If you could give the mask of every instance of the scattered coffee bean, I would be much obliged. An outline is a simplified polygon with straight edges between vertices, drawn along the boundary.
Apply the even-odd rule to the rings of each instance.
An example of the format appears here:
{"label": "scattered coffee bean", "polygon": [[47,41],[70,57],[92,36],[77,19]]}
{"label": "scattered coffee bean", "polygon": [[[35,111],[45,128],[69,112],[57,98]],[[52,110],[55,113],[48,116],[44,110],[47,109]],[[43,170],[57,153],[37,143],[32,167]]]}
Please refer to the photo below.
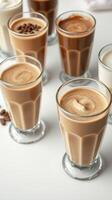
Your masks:
{"label": "scattered coffee bean", "polygon": [[6,120],[3,118],[1,118],[0,121],[3,126],[7,125],[6,124]]}
{"label": "scattered coffee bean", "polygon": [[1,110],[0,111],[0,122],[3,126],[7,125],[5,124],[10,121],[10,117],[8,112],[4,109],[1,108],[1,106],[0,106]]}
{"label": "scattered coffee bean", "polygon": [[3,108],[0,112],[0,115],[4,115],[6,112],[5,108],[4,110]]}

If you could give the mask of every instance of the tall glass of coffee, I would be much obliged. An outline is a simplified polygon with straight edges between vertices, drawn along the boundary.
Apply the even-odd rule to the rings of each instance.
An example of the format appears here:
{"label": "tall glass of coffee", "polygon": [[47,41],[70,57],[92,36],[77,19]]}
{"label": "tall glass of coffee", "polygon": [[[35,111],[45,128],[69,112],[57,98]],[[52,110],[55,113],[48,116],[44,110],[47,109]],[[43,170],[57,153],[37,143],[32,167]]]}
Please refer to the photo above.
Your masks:
{"label": "tall glass of coffee", "polygon": [[13,16],[9,21],[8,25],[11,42],[13,48],[17,56],[18,55],[28,55],[33,57],[37,59],[41,62],[42,66],[44,69],[43,79],[44,83],[47,81],[47,75],[45,69],[46,50],[47,44],[48,26],[48,22],[47,18],[43,15],[39,13],[35,13],[25,12],[24,13],[20,13],[16,15]]}
{"label": "tall glass of coffee", "polygon": [[11,124],[9,130],[11,136],[16,142],[25,144],[35,142],[41,139],[45,134],[45,126],[43,121],[40,121],[39,117],[42,92],[42,77],[43,69],[41,66],[40,62],[36,59],[32,57],[22,55],[24,56],[20,56],[10,57],[4,60],[0,65],[0,84],[2,92],[6,105],[7,108],[9,112],[12,123]]}
{"label": "tall glass of coffee", "polygon": [[102,169],[102,160],[99,151],[100,146],[105,130],[107,123],[108,114],[111,103],[111,93],[109,89],[102,83],[93,79],[88,79],[82,78],[84,79],[74,79],[63,84],[58,90],[56,96],[57,103],[58,107],[59,123],[62,134],[64,138],[66,149],[66,154],[64,155],[62,163],[63,167],[67,174],[73,178],[81,180],[89,180],[96,177]]}
{"label": "tall glass of coffee", "polygon": [[48,35],[48,43],[49,45],[53,44],[54,41],[56,36],[55,31],[55,26],[54,28],[56,15],[57,14],[58,0],[28,0],[28,2],[29,8],[31,12],[39,12],[45,15],[48,20],[49,24]]}
{"label": "tall glass of coffee", "polygon": [[70,11],[63,13],[58,17],[57,16],[56,23],[57,31],[59,43],[61,58],[62,62],[63,70],[60,75],[60,78],[62,82],[63,82],[79,77],[87,78],[89,76],[88,71],[89,64],[93,42],[95,29],[96,21],[94,17],[90,14],[86,12],[82,11]]}

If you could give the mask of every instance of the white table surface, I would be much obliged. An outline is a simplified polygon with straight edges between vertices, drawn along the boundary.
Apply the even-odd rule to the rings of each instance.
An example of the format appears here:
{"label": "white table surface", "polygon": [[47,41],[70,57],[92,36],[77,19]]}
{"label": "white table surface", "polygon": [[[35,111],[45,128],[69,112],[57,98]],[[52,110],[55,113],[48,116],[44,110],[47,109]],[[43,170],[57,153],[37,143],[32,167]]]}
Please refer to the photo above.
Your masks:
{"label": "white table surface", "polygon": [[[0,125],[0,200],[63,200],[95,200],[106,200],[104,199],[112,200],[112,126],[108,125],[103,143],[101,150],[101,153],[105,163],[104,170],[102,174],[94,180],[87,182],[83,182],[75,180],[66,175],[62,168],[62,157],[65,151],[63,139],[61,138],[60,131],[58,125],[56,105],[55,98],[55,94],[58,87],[61,83],[58,78],[61,67],[60,57],[59,56],[58,46],[57,44],[48,48],[46,68],[47,67],[49,75],[49,80],[48,84],[44,87],[43,96],[41,115],[46,124],[47,129],[46,132],[46,137],[38,143],[27,145],[22,145],[18,144],[11,139],[8,132],[8,127],[4,127]],[[91,70],[95,78],[97,71],[97,56],[98,52],[102,46],[108,43],[112,43],[112,11],[106,12],[94,13],[97,20],[96,32],[93,51],[91,62]],[[59,0],[59,13],[69,10],[74,9],[84,9],[84,5],[82,0]]]}

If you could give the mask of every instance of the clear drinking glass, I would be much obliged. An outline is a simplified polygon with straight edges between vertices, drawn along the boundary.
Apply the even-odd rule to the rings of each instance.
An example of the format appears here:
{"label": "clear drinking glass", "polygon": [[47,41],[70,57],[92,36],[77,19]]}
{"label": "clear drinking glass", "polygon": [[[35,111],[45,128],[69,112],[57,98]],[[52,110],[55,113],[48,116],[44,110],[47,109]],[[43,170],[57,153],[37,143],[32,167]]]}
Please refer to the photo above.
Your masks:
{"label": "clear drinking glass", "polygon": [[[34,13],[27,12],[23,12],[13,16],[9,21],[8,26],[10,36],[12,47],[13,47],[16,54],[17,55],[28,55],[33,57],[37,59],[41,62],[42,66],[44,69],[43,78],[43,82],[46,83],[47,81],[47,73],[45,69],[46,50],[47,46],[48,27],[48,22],[47,18],[43,15],[39,13],[34,12]],[[36,32],[32,34],[22,34],[15,31],[15,29],[13,29],[15,23],[15,27],[18,22],[19,25],[17,26],[20,26],[20,24],[24,24],[22,22],[23,19],[25,25],[26,24],[31,24],[31,22],[35,24],[41,23],[38,25],[42,24],[43,27],[37,32]]]}
{"label": "clear drinking glass", "polygon": [[[106,127],[109,110],[111,103],[111,94],[108,88],[102,83],[93,79],[86,78],[88,79],[82,78],[84,79],[74,79],[63,84],[58,90],[56,95],[56,99],[58,108],[59,123],[62,135],[63,135],[66,148],[66,152],[63,158],[62,163],[64,169],[67,174],[73,178],[81,180],[89,180],[94,178],[99,175],[100,172],[102,168],[102,161],[101,157],[99,153],[99,149],[104,133],[105,127]],[[104,109],[99,113],[93,115],[91,114],[87,116],[85,115],[81,115],[80,113],[80,116],[71,113],[65,110],[60,103],[61,100],[64,95],[74,89],[79,89],[77,88],[89,89],[93,90],[100,94],[106,98],[107,103]]]}
{"label": "clear drinking glass", "polygon": [[[23,55],[24,56],[18,56],[10,57],[1,62],[0,67],[0,84],[3,97],[12,122],[9,128],[9,131],[10,135],[16,142],[25,144],[30,143],[36,142],[37,141],[44,137],[45,133],[45,126],[44,122],[39,119],[42,90],[42,79],[43,69],[41,66],[40,62],[36,59],[32,57]],[[19,83],[7,81],[2,78],[4,72],[9,72],[9,79],[10,77],[10,70],[13,66],[17,66],[19,70],[20,65],[25,66],[30,65],[34,67],[39,72],[33,81],[25,82],[21,84],[19,81]],[[20,71],[20,74],[17,74],[16,71],[12,73],[15,73],[14,77],[20,78],[20,80],[25,78],[22,78],[22,73],[24,73]],[[30,75],[29,72],[26,68],[25,71],[26,74],[25,77],[27,80]]]}
{"label": "clear drinking glass", "polygon": [[[100,51],[98,55],[98,68],[99,80],[101,81],[108,86],[112,94],[112,44],[107,44],[109,45],[104,46]],[[111,107],[109,117],[109,118],[108,122],[111,123],[112,123],[112,105]],[[105,61],[103,60],[104,58],[104,55],[106,60]]]}
{"label": "clear drinking glass", "polygon": [[[62,63],[63,70],[60,74],[60,78],[62,82],[64,82],[70,80],[74,78],[78,78],[78,77],[82,78],[86,78],[90,76],[91,76],[88,70],[91,54],[93,43],[95,30],[96,22],[95,18],[90,13],[82,11],[67,11],[69,12],[65,12],[58,16],[56,20],[56,26],[58,37],[60,52]],[[64,20],[69,19],[74,16],[77,16],[82,17],[91,21],[91,28],[88,29],[88,30],[81,32],[71,32],[67,31],[61,27],[60,26],[60,22]],[[81,26],[80,25],[81,22],[78,23],[77,26]]]}
{"label": "clear drinking glass", "polygon": [[10,56],[13,55],[13,51],[10,41],[9,33],[7,27],[8,20],[14,15],[18,13],[22,12],[22,7],[23,1],[21,0],[15,0],[15,3],[14,1],[12,2],[13,1],[6,3],[8,2],[4,2],[6,1],[0,3],[0,41],[1,39],[0,46],[0,57],[4,58],[10,55]]}
{"label": "clear drinking glass", "polygon": [[55,41],[56,40],[55,25],[55,20],[57,13],[58,4],[58,0],[46,0],[48,1],[44,0],[43,1],[39,0],[35,1],[36,0],[28,0],[29,10],[32,12],[38,12],[43,14],[44,15],[45,15],[48,20],[49,24],[48,35],[48,45],[52,45]]}

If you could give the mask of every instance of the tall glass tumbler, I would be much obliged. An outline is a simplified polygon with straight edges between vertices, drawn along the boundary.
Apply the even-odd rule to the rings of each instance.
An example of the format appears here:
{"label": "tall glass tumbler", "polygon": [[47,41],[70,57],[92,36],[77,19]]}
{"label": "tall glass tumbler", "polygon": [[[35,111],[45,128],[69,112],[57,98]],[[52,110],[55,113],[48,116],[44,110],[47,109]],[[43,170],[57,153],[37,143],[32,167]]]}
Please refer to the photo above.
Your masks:
{"label": "tall glass tumbler", "polygon": [[4,100],[6,104],[7,109],[9,112],[12,123],[11,124],[9,130],[10,135],[16,142],[26,144],[38,141],[39,140],[45,135],[45,126],[44,122],[39,119],[40,112],[40,108],[42,92],[42,79],[43,69],[41,66],[40,62],[36,59],[32,57],[22,55],[24,56],[20,56],[10,57],[4,60],[0,65],[0,85]]}
{"label": "tall glass tumbler", "polygon": [[57,17],[56,22],[56,27],[58,36],[60,52],[62,63],[63,70],[62,71],[60,75],[60,78],[62,82],[64,82],[78,77],[82,78],[86,78],[91,75],[88,73],[88,69],[90,61],[91,54],[93,43],[95,30],[96,22],[95,18],[90,14],[86,12],[82,11],[69,11],[63,13]]}
{"label": "tall glass tumbler", "polygon": [[56,38],[55,27],[55,20],[57,13],[58,4],[58,0],[35,0],[37,1],[33,0],[28,0],[29,10],[32,12],[39,12],[45,15],[48,20],[49,24],[48,35],[48,45],[52,45],[54,42]]}
{"label": "tall glass tumbler", "polygon": [[99,150],[107,123],[108,114],[111,103],[111,93],[109,89],[102,83],[93,79],[87,79],[83,78],[83,79],[72,80],[67,82],[60,87],[57,92],[56,97],[57,104],[58,108],[59,123],[62,134],[63,135],[66,148],[66,152],[63,158],[62,164],[64,169],[67,174],[73,178],[81,180],[90,180],[98,176],[102,168],[102,160],[100,155]]}
{"label": "tall glass tumbler", "polygon": [[46,51],[47,45],[48,26],[48,22],[47,18],[43,15],[39,13],[35,13],[25,12],[24,13],[20,13],[16,15],[13,16],[9,21],[8,25],[9,31],[12,47],[13,47],[16,54],[17,55],[28,55],[33,57],[37,59],[41,62],[42,66],[44,69],[43,79],[44,83],[47,82],[47,74],[45,68]]}

